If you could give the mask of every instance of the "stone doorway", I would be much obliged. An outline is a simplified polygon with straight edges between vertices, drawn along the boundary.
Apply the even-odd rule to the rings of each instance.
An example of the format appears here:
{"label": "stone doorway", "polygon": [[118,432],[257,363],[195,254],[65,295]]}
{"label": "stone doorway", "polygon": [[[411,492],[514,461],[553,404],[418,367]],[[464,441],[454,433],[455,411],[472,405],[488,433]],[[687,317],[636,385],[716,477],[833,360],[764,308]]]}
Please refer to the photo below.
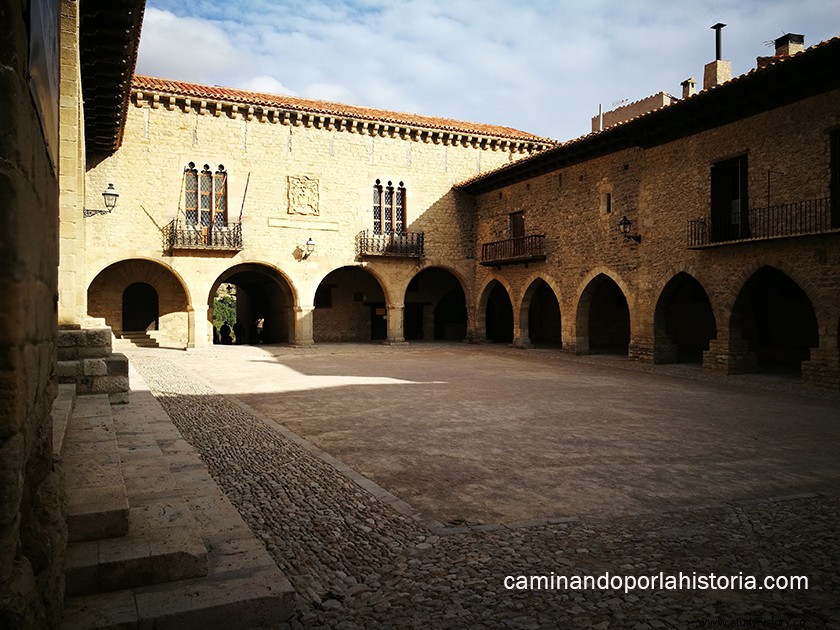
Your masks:
{"label": "stone doorway", "polygon": [[134,332],[155,330],[159,329],[159,303],[157,291],[150,284],[143,282],[131,283],[123,292],[122,299],[122,330]]}

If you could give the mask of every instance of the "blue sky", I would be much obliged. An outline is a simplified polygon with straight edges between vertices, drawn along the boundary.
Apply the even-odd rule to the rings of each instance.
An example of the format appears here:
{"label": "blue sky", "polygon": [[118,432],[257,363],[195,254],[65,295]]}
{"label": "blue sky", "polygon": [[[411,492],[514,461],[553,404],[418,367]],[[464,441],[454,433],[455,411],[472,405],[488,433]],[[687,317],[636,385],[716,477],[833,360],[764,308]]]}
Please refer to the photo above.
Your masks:
{"label": "blue sky", "polygon": [[788,32],[804,34],[806,47],[840,34],[840,10],[835,0],[572,0],[191,0],[148,0],[136,72],[167,78],[342,102],[358,105],[509,126],[564,141],[587,133],[601,103],[606,111],[622,101],[634,101],[663,90],[679,97],[681,81],[693,75],[702,86],[703,65],[714,59],[715,41],[711,25],[723,21],[723,58],[731,61],[736,76],[754,67],[756,56],[772,55],[772,40]]}

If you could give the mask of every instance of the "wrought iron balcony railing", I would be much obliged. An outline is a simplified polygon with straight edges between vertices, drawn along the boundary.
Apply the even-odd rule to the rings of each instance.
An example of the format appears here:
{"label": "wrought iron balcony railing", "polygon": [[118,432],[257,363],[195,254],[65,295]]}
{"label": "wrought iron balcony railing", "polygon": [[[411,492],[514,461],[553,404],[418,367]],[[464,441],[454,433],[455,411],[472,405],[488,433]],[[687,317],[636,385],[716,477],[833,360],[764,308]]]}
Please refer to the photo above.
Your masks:
{"label": "wrought iron balcony railing", "polygon": [[365,230],[356,235],[356,251],[359,256],[373,256],[422,258],[424,254],[424,233],[419,232],[376,234],[369,230]]}
{"label": "wrought iron balcony railing", "polygon": [[688,221],[688,248],[700,248],[721,244],[757,240],[763,240],[840,231],[840,214],[835,207],[833,211],[830,198],[817,199],[750,209],[745,221],[733,223],[729,217],[723,217],[721,221],[708,217]]}
{"label": "wrought iron balcony railing", "polygon": [[203,226],[187,224],[175,219],[163,228],[163,245],[165,251],[207,250],[230,251],[241,251],[243,247],[241,223],[228,223],[221,226],[217,225]]}
{"label": "wrought iron balcony railing", "polygon": [[545,234],[542,235],[529,235],[505,240],[482,244],[481,264],[485,266],[495,266],[546,260],[545,245]]}

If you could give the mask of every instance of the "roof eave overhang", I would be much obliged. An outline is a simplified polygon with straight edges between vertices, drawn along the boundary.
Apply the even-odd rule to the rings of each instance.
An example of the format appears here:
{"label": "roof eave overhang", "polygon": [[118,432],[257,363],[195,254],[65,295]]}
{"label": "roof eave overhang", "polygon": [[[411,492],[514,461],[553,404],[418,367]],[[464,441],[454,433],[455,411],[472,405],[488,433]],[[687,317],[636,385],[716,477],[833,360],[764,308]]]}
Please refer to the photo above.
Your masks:
{"label": "roof eave overhang", "polygon": [[113,153],[121,145],[130,95],[131,82],[136,62],[145,5],[145,0],[85,0],[79,3],[80,15],[80,26],[79,39],[82,91],[84,105],[85,142],[87,163],[91,164]]}

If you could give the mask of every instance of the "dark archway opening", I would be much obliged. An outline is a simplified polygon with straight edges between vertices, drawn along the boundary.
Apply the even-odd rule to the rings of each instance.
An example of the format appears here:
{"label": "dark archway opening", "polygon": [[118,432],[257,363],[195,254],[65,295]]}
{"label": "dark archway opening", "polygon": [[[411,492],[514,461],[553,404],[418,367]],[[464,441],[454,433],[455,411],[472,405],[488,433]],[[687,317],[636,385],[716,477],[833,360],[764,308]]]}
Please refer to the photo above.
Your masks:
{"label": "dark archway opening", "polygon": [[740,332],[741,336],[749,342],[750,348],[756,355],[759,371],[800,374],[801,362],[809,358],[811,348],[818,346],[819,340],[817,319],[811,302],[799,285],[778,269],[766,267],[756,272],[745,284],[736,301],[733,311],[733,332]]}
{"label": "dark archway opening", "polygon": [[329,273],[319,285],[316,291],[313,318],[313,334],[315,342],[346,342],[383,340],[387,338],[387,313],[385,295],[378,281],[371,273],[360,267],[341,267]]}
{"label": "dark archway opening", "polygon": [[630,338],[630,323],[629,310],[626,298],[617,283],[607,276],[602,275],[595,279],[586,292],[591,292],[588,315],[589,347],[590,352],[606,354],[628,354]]}
{"label": "dark archway opening", "polygon": [[422,271],[414,277],[408,285],[405,297],[404,336],[406,340],[434,339],[438,340],[461,341],[466,337],[467,323],[467,313],[465,293],[457,277],[449,271],[439,268],[430,268]]}
{"label": "dark archway opening", "polygon": [[695,363],[702,363],[704,351],[708,350],[710,341],[718,335],[712,307],[708,295],[702,285],[692,276],[686,273],[680,273],[670,280],[664,289],[658,301],[655,316],[656,333],[663,331],[672,345],[676,347],[676,360],[680,362]]}
{"label": "dark archway opening", "polygon": [[459,286],[448,291],[440,300],[435,308],[434,315],[434,340],[463,341],[467,332],[467,314],[466,301],[463,289]]}
{"label": "dark archway opening", "polygon": [[530,290],[531,295],[528,313],[528,329],[530,342],[535,345],[558,347],[562,346],[561,321],[561,315],[558,301],[550,286],[544,280],[540,279],[535,281]]}
{"label": "dark archway opening", "polygon": [[507,292],[502,284],[494,280],[494,284],[490,292],[487,300],[485,321],[486,325],[486,336],[488,340],[499,343],[509,343],[513,341],[513,311],[512,304]]}
{"label": "dark archway opening", "polygon": [[143,282],[135,282],[126,287],[122,295],[122,331],[136,332],[141,331],[158,330],[159,324],[159,304],[158,293],[150,284]]}
{"label": "dark archway opening", "polygon": [[[237,344],[286,343],[290,341],[291,313],[293,302],[291,289],[284,277],[275,270],[258,264],[245,264],[230,269],[217,280],[209,297],[209,305],[212,310],[220,285],[233,285],[235,290],[226,292],[235,298],[235,321],[226,321],[227,325],[234,330],[234,338]],[[262,331],[258,329],[257,321],[262,319]]]}

